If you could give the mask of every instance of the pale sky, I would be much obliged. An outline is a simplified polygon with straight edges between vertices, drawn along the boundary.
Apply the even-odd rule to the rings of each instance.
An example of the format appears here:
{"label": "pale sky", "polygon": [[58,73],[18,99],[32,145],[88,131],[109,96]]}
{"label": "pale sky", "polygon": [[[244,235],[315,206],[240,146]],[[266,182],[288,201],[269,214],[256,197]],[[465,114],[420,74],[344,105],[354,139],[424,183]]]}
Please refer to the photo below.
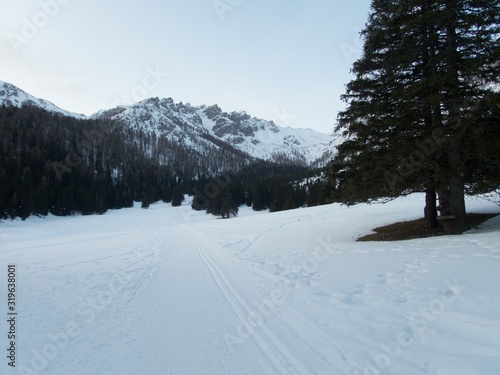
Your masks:
{"label": "pale sky", "polygon": [[122,104],[130,104],[149,97],[172,98],[192,105],[217,104],[225,111],[245,110],[250,115],[274,121],[280,126],[305,127],[328,133],[334,128],[338,111],[344,107],[340,97],[351,77],[349,72],[352,64],[361,54],[361,44],[358,34],[367,20],[371,0],[338,1],[334,0],[144,0],[140,1],[52,0],[0,0],[0,79],[13,84],[34,95],[51,101],[62,108],[87,115]]}

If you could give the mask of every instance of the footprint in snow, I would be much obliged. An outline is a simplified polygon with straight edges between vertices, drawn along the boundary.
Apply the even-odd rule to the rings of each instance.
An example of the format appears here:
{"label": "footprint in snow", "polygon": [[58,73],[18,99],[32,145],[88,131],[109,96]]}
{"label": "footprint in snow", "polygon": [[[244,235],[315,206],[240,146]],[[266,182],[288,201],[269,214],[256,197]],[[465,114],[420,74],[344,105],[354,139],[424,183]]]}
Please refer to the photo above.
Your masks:
{"label": "footprint in snow", "polygon": [[419,269],[423,267],[423,266],[420,259],[415,259],[415,260],[407,262],[404,264],[404,268],[408,271],[418,270]]}
{"label": "footprint in snow", "polygon": [[363,284],[359,284],[358,283],[357,288],[354,294],[356,295],[360,295],[369,293],[370,291],[371,284],[367,283]]}
{"label": "footprint in snow", "polygon": [[406,292],[402,292],[396,297],[396,301],[400,303],[409,302],[411,299],[410,295]]}
{"label": "footprint in snow", "polygon": [[340,302],[351,305],[359,305],[361,301],[360,300],[358,296],[349,294],[346,294],[340,298]]}
{"label": "footprint in snow", "polygon": [[391,284],[395,282],[395,279],[393,275],[389,273],[387,274],[379,274],[378,279],[378,283],[383,284]]}
{"label": "footprint in snow", "polygon": [[437,373],[437,369],[435,365],[429,362],[425,362],[424,366],[421,369],[420,367],[420,372],[427,375],[436,375]]}

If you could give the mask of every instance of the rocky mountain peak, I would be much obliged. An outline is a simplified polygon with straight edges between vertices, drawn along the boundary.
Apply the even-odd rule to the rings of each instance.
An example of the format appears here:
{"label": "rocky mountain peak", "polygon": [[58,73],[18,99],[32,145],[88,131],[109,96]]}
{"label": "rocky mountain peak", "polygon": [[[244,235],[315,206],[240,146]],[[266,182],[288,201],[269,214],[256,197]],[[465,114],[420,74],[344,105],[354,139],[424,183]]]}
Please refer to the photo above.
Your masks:
{"label": "rocky mountain peak", "polygon": [[83,119],[87,117],[82,114],[77,114],[60,108],[49,101],[37,98],[29,94],[17,87],[7,82],[0,81],[0,105],[20,107],[27,106],[33,106],[45,109],[50,112],[66,116]]}
{"label": "rocky mountain peak", "polygon": [[[225,112],[217,105],[194,106],[189,103],[176,102],[171,98],[152,97],[132,105],[122,106],[100,111],[89,118],[96,119],[110,119],[122,122],[123,124],[145,132],[166,137],[184,147],[198,151],[212,147],[221,148],[227,146],[255,158],[272,161],[286,161],[304,164],[324,163],[332,152],[332,144],[336,143],[334,137],[308,129],[285,128],[277,126],[274,122],[254,117],[244,111]],[[82,119],[86,116],[66,111],[43,99],[39,99],[8,83],[0,81],[0,105],[16,106],[33,105],[51,112]]]}

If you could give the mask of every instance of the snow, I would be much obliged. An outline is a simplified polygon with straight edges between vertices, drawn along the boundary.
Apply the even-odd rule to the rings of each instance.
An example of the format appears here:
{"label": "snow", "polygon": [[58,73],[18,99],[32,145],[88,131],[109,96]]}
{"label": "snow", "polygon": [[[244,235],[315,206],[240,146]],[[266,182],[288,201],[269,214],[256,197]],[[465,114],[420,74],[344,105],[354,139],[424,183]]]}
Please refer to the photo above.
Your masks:
{"label": "snow", "polygon": [[[229,118],[236,114],[246,117],[241,123],[232,123],[235,130],[220,137],[214,133],[216,121],[207,117],[206,111],[216,106],[191,106],[190,104],[174,103],[173,99],[148,98],[141,102],[99,111],[88,118],[93,119],[116,119],[121,120],[132,127],[141,129],[147,133],[165,134],[169,139],[184,145],[187,148],[202,152],[205,147],[214,146],[212,142],[203,139],[203,135],[210,134],[249,154],[253,157],[271,161],[286,155],[290,160],[311,164],[325,165],[327,160],[331,160],[331,150],[336,148],[341,138],[339,135],[328,135],[309,129],[279,127],[272,122],[257,118],[251,117],[244,111],[229,113],[220,113],[217,118],[230,123],[234,121]],[[33,105],[51,112],[80,119],[88,119],[85,115],[73,113],[58,107],[49,101],[32,96],[14,85],[0,81],[0,105],[23,107],[27,105]],[[254,134],[246,135],[239,126],[253,129]]]}
{"label": "snow", "polygon": [[[308,163],[315,162],[334,146],[340,137],[328,135],[309,129],[280,127],[269,121],[249,116],[237,124],[229,118],[235,114],[246,115],[244,111],[229,113],[221,112],[216,118],[240,128],[219,137],[214,130],[217,121],[209,118],[206,113],[207,109],[215,107],[184,105],[180,103],[175,104],[171,98],[163,99],[151,98],[135,104],[114,109],[101,111],[95,114],[91,118],[109,117],[122,120],[130,126],[136,126],[150,133],[154,132],[171,137],[176,132],[169,127],[166,131],[163,124],[173,125],[176,130],[186,136],[176,140],[191,148],[200,143],[199,136],[207,133],[228,143],[234,147],[255,157],[265,160],[272,160],[277,155],[285,155],[294,160],[298,159]],[[253,134],[247,135],[241,130],[245,128],[252,128]]]}
{"label": "snow", "polygon": [[[241,207],[239,217],[225,221],[190,209],[188,201],[178,208],[158,203],[145,210],[138,203],[134,208],[112,211],[100,216],[50,217],[0,222],[0,268],[4,286],[8,263],[17,265],[17,310],[16,369],[9,368],[5,355],[0,365],[2,374],[329,374],[355,375],[390,374],[467,375],[500,373],[500,286],[498,275],[500,264],[500,216],[463,235],[394,242],[360,243],[354,240],[377,226],[421,217],[424,196],[416,195],[383,205],[341,206],[337,204],[270,214]],[[498,206],[485,200],[468,200],[468,211],[500,213]],[[6,287],[0,288],[0,303],[7,309]],[[4,350],[8,345],[5,327],[0,338]]]}
{"label": "snow", "polygon": [[6,82],[0,81],[0,106],[2,105],[13,106],[21,108],[25,105],[32,105],[46,110],[46,111],[62,115],[79,119],[86,119],[86,115],[71,112],[60,108],[48,100],[37,98],[29,94],[15,86]]}

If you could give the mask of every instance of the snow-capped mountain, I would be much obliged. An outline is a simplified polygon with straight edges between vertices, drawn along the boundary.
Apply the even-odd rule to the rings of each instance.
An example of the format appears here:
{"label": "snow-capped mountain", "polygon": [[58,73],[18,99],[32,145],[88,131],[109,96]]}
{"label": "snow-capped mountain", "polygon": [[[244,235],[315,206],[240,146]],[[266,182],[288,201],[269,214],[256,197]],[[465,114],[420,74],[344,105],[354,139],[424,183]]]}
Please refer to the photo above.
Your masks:
{"label": "snow-capped mountain", "polygon": [[[243,111],[237,112],[225,112],[217,105],[205,106],[193,106],[189,104],[177,103],[171,98],[163,99],[151,98],[135,104],[100,111],[89,117],[93,119],[111,119],[147,133],[164,136],[180,145],[199,153],[211,147],[228,148],[239,151],[251,157],[271,161],[289,161],[310,165],[322,165],[331,160],[338,138],[312,130],[277,126],[274,122],[253,117]],[[26,106],[36,106],[50,112],[85,120],[87,116],[65,110],[46,100],[34,97],[12,84],[0,81],[0,105],[21,107]]]}
{"label": "snow-capped mountain", "polygon": [[92,118],[107,118],[121,121],[133,127],[142,129],[148,132],[165,135],[174,140],[182,142],[191,147],[198,144],[200,139],[222,141],[256,158],[275,161],[289,160],[306,164],[311,164],[322,158],[330,152],[333,137],[310,129],[301,129],[277,126],[274,122],[253,117],[243,111],[226,113],[218,105],[206,106],[193,106],[189,104],[177,103],[171,98],[163,99],[151,98],[129,106],[122,106],[96,113]]}
{"label": "snow-capped mountain", "polygon": [[84,115],[71,112],[60,108],[51,102],[44,99],[37,98],[29,94],[17,87],[7,82],[0,81],[0,105],[20,107],[27,106],[34,106],[45,109],[50,112],[60,114],[66,116],[82,119],[87,117]]}

